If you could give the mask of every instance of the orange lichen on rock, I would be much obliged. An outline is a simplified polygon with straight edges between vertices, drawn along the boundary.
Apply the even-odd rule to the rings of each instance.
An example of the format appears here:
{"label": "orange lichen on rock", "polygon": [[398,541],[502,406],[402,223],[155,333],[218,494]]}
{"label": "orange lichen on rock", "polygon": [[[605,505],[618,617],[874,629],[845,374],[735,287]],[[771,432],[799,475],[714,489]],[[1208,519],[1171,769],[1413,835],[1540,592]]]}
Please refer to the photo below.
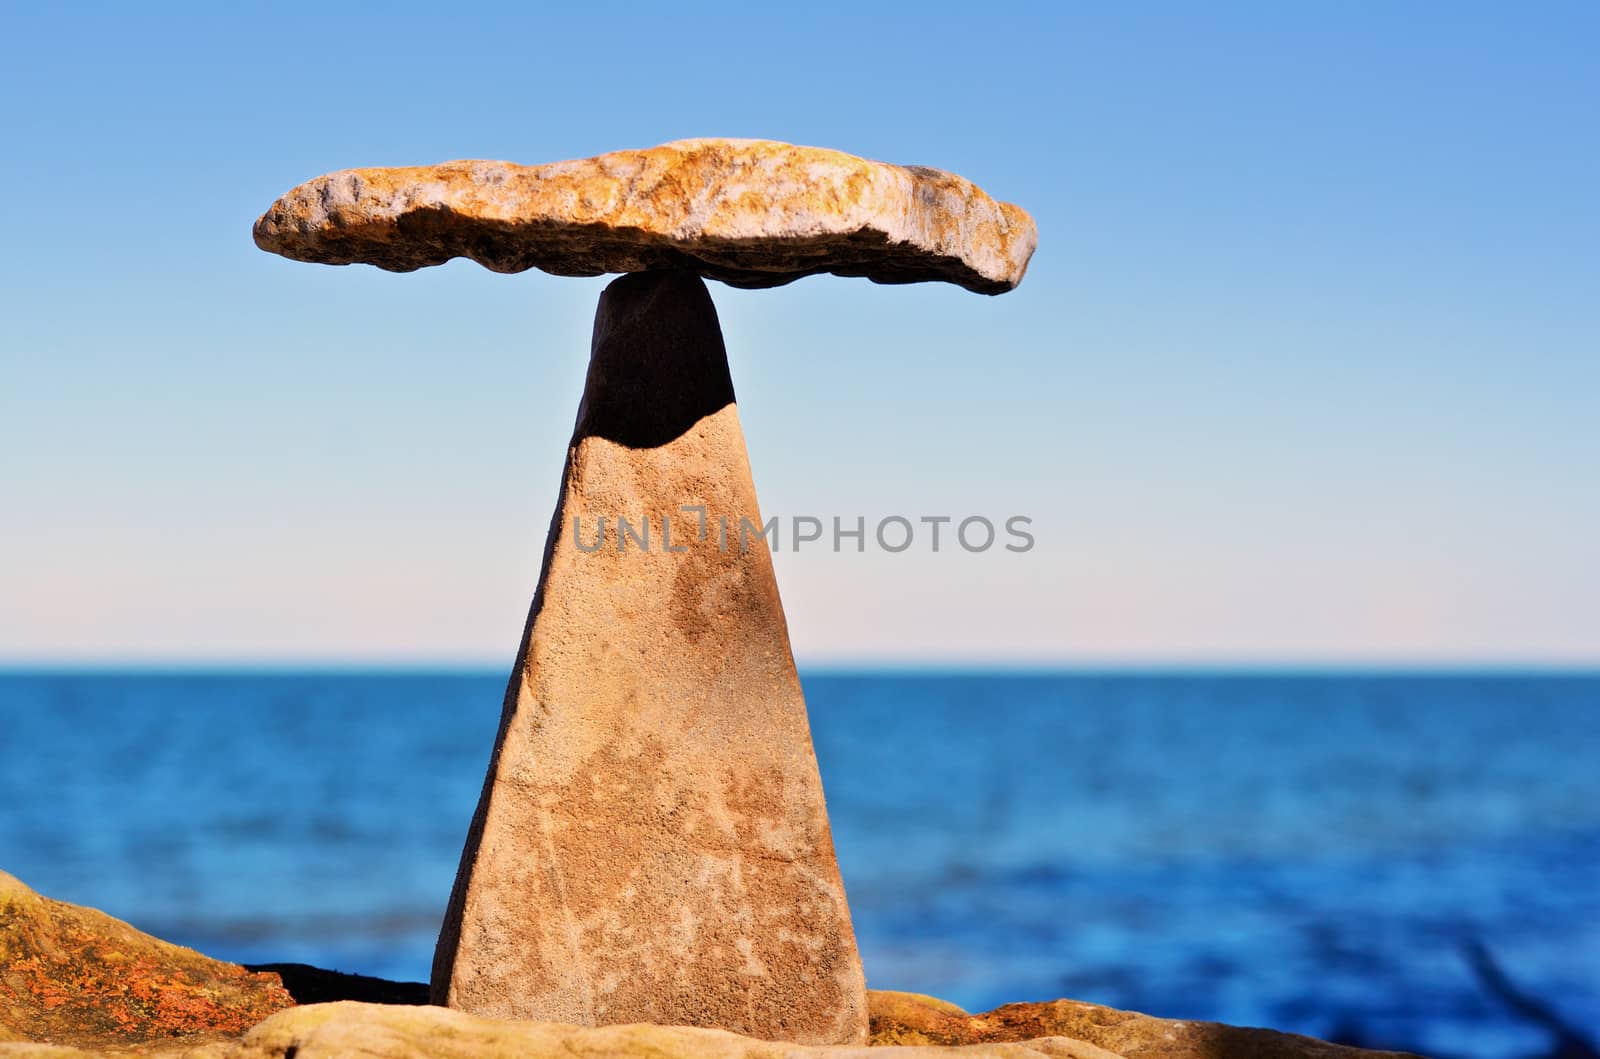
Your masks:
{"label": "orange lichen on rock", "polygon": [[159,940],[98,911],[44,898],[4,872],[0,872],[0,1026],[25,1039],[83,1046],[237,1036],[270,1015],[295,1003],[276,975],[256,973]]}

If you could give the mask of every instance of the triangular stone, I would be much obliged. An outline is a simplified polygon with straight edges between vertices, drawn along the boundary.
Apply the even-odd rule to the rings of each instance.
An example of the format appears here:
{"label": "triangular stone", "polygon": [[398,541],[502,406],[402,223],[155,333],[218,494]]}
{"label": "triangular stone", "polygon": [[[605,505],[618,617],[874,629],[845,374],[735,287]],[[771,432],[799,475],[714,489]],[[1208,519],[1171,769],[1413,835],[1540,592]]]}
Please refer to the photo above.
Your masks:
{"label": "triangular stone", "polygon": [[477,1013],[591,1025],[642,1022],[718,1027],[754,1036],[810,1043],[864,1042],[866,1007],[862,973],[834,852],[803,700],[760,518],[716,314],[702,280],[687,271],[624,275],[605,290],[597,312],[589,373],[542,571],[481,800],[471,828],[434,961],[433,1000]]}

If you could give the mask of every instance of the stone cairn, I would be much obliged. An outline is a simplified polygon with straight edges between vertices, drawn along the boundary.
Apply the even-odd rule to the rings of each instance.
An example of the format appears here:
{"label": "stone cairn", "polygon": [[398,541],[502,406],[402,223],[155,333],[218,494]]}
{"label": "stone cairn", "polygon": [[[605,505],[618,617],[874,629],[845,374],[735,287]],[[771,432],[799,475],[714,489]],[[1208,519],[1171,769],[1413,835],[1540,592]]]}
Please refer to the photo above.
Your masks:
{"label": "stone cairn", "polygon": [[799,1043],[863,1043],[868,1025],[863,975],[835,856],[803,699],[767,547],[728,540],[742,524],[762,525],[718,321],[703,276],[740,288],[768,288],[821,272],[894,283],[945,281],[988,295],[1017,286],[1037,242],[1033,219],[954,174],[768,141],[701,139],[532,167],[486,161],[332,172],[289,191],[254,226],[257,246],[295,260],[409,271],[465,256],[499,273],[537,269],[566,277],[624,273],[600,295],[588,372],[538,582],[486,777],[436,949],[432,1001],[484,1015],[596,1025],[641,1022],[706,1026]]}

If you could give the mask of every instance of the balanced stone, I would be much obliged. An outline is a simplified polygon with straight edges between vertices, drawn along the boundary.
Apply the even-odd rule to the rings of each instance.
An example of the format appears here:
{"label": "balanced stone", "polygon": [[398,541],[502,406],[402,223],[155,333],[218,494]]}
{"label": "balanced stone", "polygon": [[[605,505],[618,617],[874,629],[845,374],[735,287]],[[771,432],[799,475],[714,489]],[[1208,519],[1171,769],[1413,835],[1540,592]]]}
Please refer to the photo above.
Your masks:
{"label": "balanced stone", "polygon": [[769,141],[700,139],[540,166],[476,161],[331,173],[292,190],[255,223],[257,245],[296,260],[411,270],[464,256],[502,273],[538,268],[561,276],[628,272],[604,291],[596,317],[589,370],[536,592],[487,773],[435,953],[432,1000],[479,1014],[591,1025],[648,1022],[712,1027],[801,1044],[862,1043],[868,1030],[863,977],[828,824],[821,783],[745,450],[718,321],[701,276],[743,287],[771,287],[822,272],[892,283],[938,280],[994,295],[1020,283],[1038,238],[1031,217],[952,174]]}
{"label": "balanced stone", "polygon": [[606,288],[597,311],[588,378],[523,646],[506,699],[497,745],[434,960],[433,1000],[482,1014],[595,1024],[646,1022],[698,1025],[799,1042],[856,1042],[867,1033],[864,986],[768,546],[752,533],[762,526],[715,310],[702,281],[689,272],[626,275]]}
{"label": "balanced stone", "polygon": [[836,151],[761,140],[691,139],[643,150],[613,152],[590,159],[529,166],[493,161],[457,161],[434,166],[343,170],[312,180],[281,197],[254,227],[259,247],[294,259],[329,264],[367,263],[404,272],[465,256],[499,273],[538,269],[571,277],[683,267],[739,287],[772,287],[823,271],[893,284],[941,279],[987,295],[1008,291],[1020,283],[1038,239],[1034,222],[1019,206],[995,201],[969,181],[938,169],[884,164]]}

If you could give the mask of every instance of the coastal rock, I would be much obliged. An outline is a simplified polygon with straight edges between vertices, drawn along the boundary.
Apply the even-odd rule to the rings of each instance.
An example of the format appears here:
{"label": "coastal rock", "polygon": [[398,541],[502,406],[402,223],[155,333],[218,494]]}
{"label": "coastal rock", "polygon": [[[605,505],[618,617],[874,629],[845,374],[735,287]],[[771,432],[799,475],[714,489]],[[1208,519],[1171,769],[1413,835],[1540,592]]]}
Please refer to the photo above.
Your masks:
{"label": "coastal rock", "polygon": [[1415,1059],[1407,1053],[1376,1051],[1342,1046],[1299,1035],[1206,1022],[1165,1019],[1072,1000],[1010,1004],[973,1016],[942,1000],[911,993],[873,991],[869,993],[872,1045],[933,1045],[960,1046],[1067,1036],[1133,1059]]}
{"label": "coastal rock", "polygon": [[987,295],[1008,291],[1020,283],[1038,238],[1033,219],[1018,206],[997,202],[964,178],[936,169],[884,164],[836,151],[764,140],[687,139],[644,150],[619,151],[587,159],[529,166],[493,161],[458,161],[430,166],[343,170],[320,177],[287,192],[254,225],[257,246],[296,260],[335,264],[366,263],[393,271],[409,271],[465,256],[497,272],[543,271],[568,276],[686,268],[738,287],[773,287],[816,273],[867,277],[884,284],[944,280]]}
{"label": "coastal rock", "polygon": [[[358,1055],[386,1059],[601,1059],[636,1056],[642,1059],[884,1059],[883,1052],[864,1046],[807,1046],[761,1040],[712,1029],[638,1024],[590,1028],[544,1022],[494,1020],[436,1007],[395,1007],[343,1002],[300,1008],[274,1016],[246,1036],[237,1059],[287,1059],[294,1056]],[[1026,1042],[982,1044],[956,1052],[959,1059],[1121,1059],[1099,1047],[1062,1038],[1046,1038]],[[916,1047],[894,1051],[894,1059],[937,1059],[952,1055],[948,1048]]]}
{"label": "coastal rock", "polygon": [[[1010,1005],[976,1016],[932,996],[882,991],[868,992],[873,1046],[806,1046],[748,1038],[717,1030],[643,1025],[588,1028],[549,1023],[493,1020],[436,1007],[339,1001],[292,1008],[275,975],[255,974],[160,941],[98,911],[43,898],[0,871],[0,1059],[83,1059],[88,1056],[141,1056],[147,1059],[286,1059],[290,1056],[361,1055],[377,1059],[459,1059],[502,1056],[673,1059],[706,1056],[728,1059],[939,1059],[1144,1059],[1406,1059],[1400,1053],[1365,1051],[1270,1031],[1162,1019],[1071,1001]],[[426,986],[340,974],[299,965],[281,965],[305,995],[416,998]],[[146,1018],[141,982],[182,1001],[167,1007],[210,1014],[198,1021],[155,1023]]]}
{"label": "coastal rock", "polygon": [[10,875],[0,871],[0,1040],[50,1042],[56,1045],[100,1046],[182,1038],[190,1043],[238,1035],[270,1015],[295,1003],[275,975],[254,973],[150,936],[99,911],[42,897]]}
{"label": "coastal rock", "polygon": [[500,730],[442,930],[433,968],[432,1000],[477,1014],[598,1025],[641,1022],[699,1026],[809,1044],[865,1042],[867,1022],[863,979],[768,545],[759,535],[761,522],[715,310],[702,280],[683,271],[628,274],[606,288],[597,311],[588,377],[530,618],[505,701]]}
{"label": "coastal rock", "polygon": [[[1158,1019],[1075,1002],[1011,1005],[983,1015],[968,1015],[942,1000],[911,994],[875,991],[870,995],[873,1014],[873,1046],[806,1046],[748,1038],[712,1029],[643,1025],[585,1028],[545,1022],[493,1020],[437,1007],[387,1006],[345,1001],[297,1008],[272,1016],[240,1040],[86,1050],[40,1044],[0,1044],[0,1059],[84,1059],[88,1056],[140,1055],[152,1059],[289,1059],[296,1056],[359,1055],[374,1059],[627,1059],[1049,1059],[1139,1059],[1142,1055],[1189,1059],[1415,1059],[1398,1053],[1345,1048],[1293,1035]],[[1080,1009],[1065,1020],[1082,1028],[1085,1037],[1051,1036],[1014,1038],[1029,1026],[1062,1021],[1052,1010],[1061,1004]],[[1114,1036],[1127,1041],[1123,1051],[1112,1051],[1094,1039]],[[1012,1009],[1040,1009],[1027,1017]],[[964,1027],[946,1020],[966,1020]]]}

